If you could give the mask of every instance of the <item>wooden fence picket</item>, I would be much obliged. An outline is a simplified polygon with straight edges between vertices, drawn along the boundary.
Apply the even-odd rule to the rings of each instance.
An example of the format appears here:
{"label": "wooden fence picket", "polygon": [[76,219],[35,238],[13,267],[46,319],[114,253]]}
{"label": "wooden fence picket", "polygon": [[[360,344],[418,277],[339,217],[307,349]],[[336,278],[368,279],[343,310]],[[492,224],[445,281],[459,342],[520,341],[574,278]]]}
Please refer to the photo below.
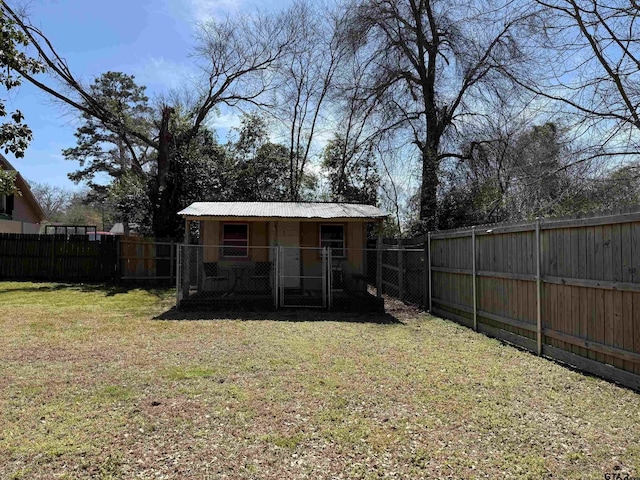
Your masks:
{"label": "wooden fence picket", "polygon": [[115,253],[118,240],[114,237],[106,237],[96,240],[91,240],[85,236],[80,236],[25,234],[0,234],[0,279],[60,281],[102,281],[113,280],[115,271],[116,260]]}
{"label": "wooden fence picket", "polygon": [[[482,228],[432,232],[428,236],[432,253],[428,277],[432,277],[430,296],[431,309],[434,313],[473,328],[475,317],[477,330],[640,390],[640,210],[627,210],[586,215],[568,219],[540,221],[538,236],[536,223],[505,224],[491,225]],[[475,265],[465,261],[475,253]],[[477,238],[472,243],[468,237]]]}

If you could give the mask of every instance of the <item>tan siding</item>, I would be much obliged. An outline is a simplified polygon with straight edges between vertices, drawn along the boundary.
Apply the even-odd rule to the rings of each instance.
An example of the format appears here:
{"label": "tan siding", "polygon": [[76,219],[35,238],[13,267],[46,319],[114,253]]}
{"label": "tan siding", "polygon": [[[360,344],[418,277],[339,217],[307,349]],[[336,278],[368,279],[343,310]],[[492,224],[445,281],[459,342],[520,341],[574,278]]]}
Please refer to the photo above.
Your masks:
{"label": "tan siding", "polygon": [[[268,235],[267,222],[254,222],[249,225],[249,236],[250,238],[249,245],[255,247],[264,247],[268,246]],[[250,250],[250,259],[257,262],[263,262],[268,261],[268,248],[255,248]]]}
{"label": "tan siding", "polygon": [[250,246],[262,247],[268,245],[268,241],[267,222],[254,222],[249,225],[250,239]]}
{"label": "tan siding", "polygon": [[[318,249],[320,245],[320,236],[319,225],[339,224],[344,226],[345,232],[345,245],[348,250],[348,262],[355,271],[361,272],[363,267],[363,254],[362,249],[365,243],[366,228],[364,222],[353,222],[343,223],[323,221],[319,222],[300,222],[300,247]],[[249,227],[250,246],[257,247],[265,247],[275,242],[275,233],[269,233],[273,224],[265,221],[248,221]],[[203,226],[201,244],[218,246],[222,244],[222,224],[226,222],[207,220],[202,222]],[[301,256],[304,267],[317,264],[320,260],[319,250],[307,250],[303,248]],[[269,261],[268,249],[264,248],[250,249],[250,257],[252,261]],[[205,261],[219,261],[219,248],[207,248],[204,255]],[[227,222],[231,223],[244,223],[242,222]]]}
{"label": "tan siding", "polygon": [[319,228],[317,223],[311,223],[305,222],[301,224],[301,247],[319,247]]}
{"label": "tan siding", "polygon": [[363,248],[365,244],[365,229],[363,223],[350,223],[345,225],[345,240],[347,251],[347,260],[353,272],[359,273],[363,273]]}
{"label": "tan siding", "polygon": [[209,262],[215,262],[219,260],[219,248],[216,246],[220,245],[220,235],[219,233],[220,229],[218,221],[202,221],[203,229],[203,236],[202,234],[201,244],[206,245],[212,245],[216,247],[204,247],[204,261]]}
{"label": "tan siding", "polygon": [[[352,272],[362,273],[364,264],[363,260],[365,239],[365,223],[359,222],[340,223],[323,221],[314,223],[306,222],[302,223],[302,240],[301,245],[304,247],[312,247],[319,248],[320,244],[320,225],[334,225],[338,224],[343,225],[345,234],[345,247],[347,250],[347,261]],[[315,264],[320,261],[320,255],[319,250],[303,250],[302,255],[303,261],[303,265],[307,266]]]}
{"label": "tan siding", "polygon": [[[269,236],[266,222],[247,222],[249,230],[249,245],[252,247],[265,247],[269,245]],[[244,222],[222,222],[210,221],[203,221],[204,226],[202,244],[219,246],[222,245],[222,223],[246,223]],[[268,261],[268,248],[257,248],[255,249],[250,249],[250,259],[254,261]],[[219,261],[219,248],[207,248],[205,254],[205,261]]]}
{"label": "tan siding", "polygon": [[276,246],[277,244],[277,222],[269,221],[267,224],[269,246]]}
{"label": "tan siding", "polygon": [[[319,247],[319,228],[317,223],[303,222],[301,225],[301,247],[312,247],[316,248]],[[314,265],[318,263],[320,258],[318,250],[311,250],[302,248],[301,256],[304,273],[310,271],[309,268],[313,268]]]}

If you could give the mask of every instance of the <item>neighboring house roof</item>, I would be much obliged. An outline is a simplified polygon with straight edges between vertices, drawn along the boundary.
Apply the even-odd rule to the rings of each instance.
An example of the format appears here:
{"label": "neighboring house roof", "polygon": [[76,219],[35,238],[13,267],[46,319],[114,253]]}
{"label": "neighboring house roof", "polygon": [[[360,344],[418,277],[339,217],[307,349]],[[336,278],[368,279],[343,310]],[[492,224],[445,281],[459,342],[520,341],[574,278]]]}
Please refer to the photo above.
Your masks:
{"label": "neighboring house roof", "polygon": [[[19,172],[17,172],[16,179],[16,185],[21,194],[22,199],[31,207],[33,212],[40,222],[46,221],[47,217],[31,191],[29,186]],[[5,157],[0,154],[0,169],[10,171],[17,171]]]}
{"label": "neighboring house roof", "polygon": [[177,213],[185,217],[203,217],[274,218],[319,219],[373,219],[380,220],[388,215],[377,207],[361,204],[313,202],[195,202],[188,207]]}

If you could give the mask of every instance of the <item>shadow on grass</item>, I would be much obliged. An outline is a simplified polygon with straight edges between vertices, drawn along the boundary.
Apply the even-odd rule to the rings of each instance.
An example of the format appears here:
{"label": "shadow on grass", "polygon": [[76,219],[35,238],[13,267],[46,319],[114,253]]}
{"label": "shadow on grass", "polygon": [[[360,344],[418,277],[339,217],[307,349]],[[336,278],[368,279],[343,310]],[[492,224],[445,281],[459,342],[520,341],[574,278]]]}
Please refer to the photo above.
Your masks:
{"label": "shadow on grass", "polygon": [[63,291],[96,292],[102,293],[108,297],[128,293],[134,290],[142,290],[159,298],[166,297],[167,288],[138,285],[118,285],[106,283],[59,283],[49,282],[41,284],[29,281],[21,282],[12,281],[12,283],[20,285],[16,287],[0,287],[0,294],[15,293],[43,293]]}
{"label": "shadow on grass", "polygon": [[[24,286],[5,288],[0,287],[0,294],[15,293],[41,293],[58,291],[68,289],[70,289],[71,285],[65,284],[31,284],[31,282],[25,282]],[[19,283],[14,281],[13,281],[10,283]]]}
{"label": "shadow on grass", "polygon": [[404,325],[404,323],[395,316],[388,313],[379,313],[373,312],[365,313],[332,311],[305,309],[285,309],[276,311],[258,310],[182,310],[174,307],[152,319],[157,320],[180,320],[184,321],[201,320],[232,320],[255,321],[310,322],[335,322],[368,323],[391,325]]}

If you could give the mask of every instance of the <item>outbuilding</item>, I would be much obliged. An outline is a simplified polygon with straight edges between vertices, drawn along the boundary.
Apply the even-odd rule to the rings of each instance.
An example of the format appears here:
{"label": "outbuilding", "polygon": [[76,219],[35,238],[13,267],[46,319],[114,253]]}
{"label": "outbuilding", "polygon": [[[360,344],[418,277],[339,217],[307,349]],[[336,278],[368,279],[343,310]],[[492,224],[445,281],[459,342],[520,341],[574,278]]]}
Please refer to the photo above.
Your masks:
{"label": "outbuilding", "polygon": [[[191,243],[189,236],[193,222],[199,222],[199,238],[197,246],[186,246],[182,256],[181,266],[189,269],[189,289],[182,285],[183,300],[195,295],[247,301],[255,297],[269,295],[275,306],[332,306],[337,298],[345,294],[366,296],[368,277],[376,275],[367,266],[369,257],[366,248],[367,224],[380,226],[387,214],[377,207],[363,204],[319,202],[197,202],[178,213],[185,218],[186,245]],[[188,256],[188,268],[185,262]]]}

